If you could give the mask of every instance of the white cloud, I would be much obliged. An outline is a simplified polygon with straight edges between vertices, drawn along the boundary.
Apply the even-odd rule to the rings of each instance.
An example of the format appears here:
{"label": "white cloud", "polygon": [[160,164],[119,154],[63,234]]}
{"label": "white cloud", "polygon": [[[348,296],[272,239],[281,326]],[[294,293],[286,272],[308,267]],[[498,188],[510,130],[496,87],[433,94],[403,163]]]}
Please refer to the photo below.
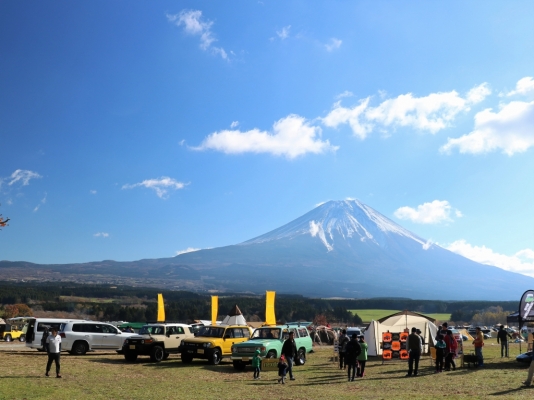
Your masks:
{"label": "white cloud", "polygon": [[226,52],[223,48],[212,46],[212,43],[216,41],[216,40],[211,29],[214,22],[207,20],[203,20],[202,15],[202,11],[198,10],[182,10],[180,13],[172,15],[173,14],[166,14],[168,20],[177,26],[182,27],[187,34],[200,37],[200,48],[205,51],[209,50],[215,54],[220,55],[223,59],[228,60],[228,56]]}
{"label": "white cloud", "polygon": [[29,181],[32,179],[42,178],[38,173],[28,170],[23,170],[19,169],[15,171],[14,171],[10,177],[10,178],[7,179],[11,179],[8,185],[12,185],[17,182],[21,181],[23,186],[25,186],[29,185]]}
{"label": "white cloud", "polygon": [[439,150],[449,154],[453,148],[458,148],[460,153],[471,153],[473,154],[491,152],[500,149],[504,153],[510,156],[516,153],[524,152],[534,145],[534,101],[530,102],[514,101],[501,106],[499,112],[493,112],[492,109],[486,109],[480,112],[475,115],[475,126],[473,131],[458,138],[449,138],[446,144]]}
{"label": "white cloud", "polygon": [[90,194],[96,195],[97,193],[97,191],[95,190],[90,190]]}
{"label": "white cloud", "polygon": [[326,50],[330,52],[337,49],[341,46],[342,42],[342,40],[335,38],[331,38],[329,42],[330,43],[325,44],[325,46]]}
{"label": "white cloud", "polygon": [[337,95],[334,97],[338,100],[341,99],[345,97],[352,97],[353,95],[353,93],[347,90],[344,91],[344,92]]}
{"label": "white cloud", "polygon": [[133,184],[126,184],[122,186],[122,189],[130,189],[138,187],[144,187],[152,189],[156,192],[157,196],[161,198],[166,198],[169,190],[177,190],[182,189],[188,184],[179,182],[172,178],[163,176],[163,177],[156,179],[151,179],[145,180],[139,183]]}
{"label": "white cloud", "polygon": [[193,252],[201,250],[202,249],[198,248],[189,247],[183,250],[176,251],[176,255],[178,255]]}
{"label": "white cloud", "polygon": [[472,260],[483,264],[495,266],[506,270],[534,277],[534,251],[530,249],[525,249],[518,252],[511,256],[497,253],[485,246],[474,246],[468,243],[464,240],[459,240],[454,242],[445,248]]}
{"label": "white cloud", "polygon": [[508,96],[512,96],[518,94],[526,94],[529,92],[534,92],[534,81],[533,77],[525,77],[521,79],[516,83],[516,89],[506,94]]}
{"label": "white cloud", "polygon": [[281,40],[284,40],[289,37],[291,25],[287,25],[289,26],[283,27],[280,31],[276,31],[276,33]]}
{"label": "white cloud", "polygon": [[106,238],[109,237],[109,233],[103,232],[99,232],[92,235],[95,237],[102,237]]}
{"label": "white cloud", "polygon": [[229,154],[254,153],[267,153],[278,156],[283,156],[292,159],[307,153],[319,154],[328,151],[335,151],[339,148],[330,144],[328,140],[322,141],[318,139],[321,135],[321,129],[308,123],[305,118],[292,114],[274,123],[272,132],[261,131],[257,128],[243,132],[236,130],[225,130],[213,133],[206,137],[199,147],[193,148],[195,150],[205,150],[209,149],[223,152]]}
{"label": "white cloud", "polygon": [[[401,207],[394,212],[395,217],[404,220],[409,220],[415,223],[428,224],[433,224],[452,221],[450,214],[454,210],[448,201],[433,200],[435,201],[418,205],[416,209],[407,206]],[[458,217],[462,215],[457,209],[455,215]]]}
{"label": "white cloud", "polygon": [[412,93],[403,94],[395,98],[385,100],[375,107],[370,106],[370,97],[360,100],[358,104],[351,108],[343,107],[339,101],[335,103],[332,110],[326,117],[322,118],[323,123],[329,127],[336,127],[342,124],[349,124],[355,135],[363,139],[377,126],[383,130],[387,128],[410,127],[422,131],[427,131],[433,134],[451,125],[457,114],[463,111],[469,111],[471,105],[478,103],[491,93],[488,84],[484,83],[470,90],[465,97],[461,97],[456,91],[432,93],[422,97],[414,97]]}
{"label": "white cloud", "polygon": [[230,126],[232,129],[235,128],[239,125],[239,121],[233,121]]}
{"label": "white cloud", "polygon": [[433,243],[434,242],[430,239],[426,241],[422,246],[423,250],[427,250],[432,247]]}
{"label": "white cloud", "polygon": [[39,209],[41,205],[46,203],[47,195],[47,193],[45,193],[43,199],[41,199],[40,203],[34,208],[33,212],[37,212]]}

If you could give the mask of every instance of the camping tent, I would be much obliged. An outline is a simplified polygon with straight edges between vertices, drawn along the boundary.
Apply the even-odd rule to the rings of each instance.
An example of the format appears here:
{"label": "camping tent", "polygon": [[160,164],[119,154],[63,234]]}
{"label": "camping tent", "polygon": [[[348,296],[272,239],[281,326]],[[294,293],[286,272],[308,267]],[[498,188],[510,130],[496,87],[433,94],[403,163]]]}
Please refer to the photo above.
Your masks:
{"label": "camping tent", "polygon": [[322,326],[317,326],[312,329],[311,335],[314,342],[320,345],[333,345],[334,341],[338,339],[337,333],[330,327],[324,326],[320,325]]}
{"label": "camping tent", "polygon": [[[381,319],[372,321],[365,330],[364,337],[368,345],[368,356],[376,356],[382,354],[381,344],[382,340],[382,333],[389,332],[393,333],[402,332],[406,329],[410,329],[414,327],[421,330],[423,338],[426,344],[433,343],[437,333],[437,328],[435,324],[436,320],[421,314],[408,311],[403,311],[385,317]],[[427,353],[427,345],[423,351]]]}
{"label": "camping tent", "polygon": [[239,308],[236,304],[226,317],[223,320],[220,325],[247,325],[246,321]]}

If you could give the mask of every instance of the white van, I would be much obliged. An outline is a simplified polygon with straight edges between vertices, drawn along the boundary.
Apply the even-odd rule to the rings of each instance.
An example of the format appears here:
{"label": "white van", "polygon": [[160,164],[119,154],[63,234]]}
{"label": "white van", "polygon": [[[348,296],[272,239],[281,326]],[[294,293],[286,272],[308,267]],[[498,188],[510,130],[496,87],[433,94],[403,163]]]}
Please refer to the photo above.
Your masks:
{"label": "white van", "polygon": [[59,331],[61,324],[71,321],[84,321],[79,319],[70,319],[48,318],[28,318],[28,322],[26,336],[26,347],[34,348],[40,351],[43,351],[41,343],[43,332],[47,327],[49,329],[54,328]]}

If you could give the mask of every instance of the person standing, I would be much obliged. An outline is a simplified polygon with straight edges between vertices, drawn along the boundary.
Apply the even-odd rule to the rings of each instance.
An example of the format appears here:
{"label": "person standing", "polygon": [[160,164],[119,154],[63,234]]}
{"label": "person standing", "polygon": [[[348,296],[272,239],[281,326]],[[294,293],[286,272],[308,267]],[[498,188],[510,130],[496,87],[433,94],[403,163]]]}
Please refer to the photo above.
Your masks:
{"label": "person standing", "polygon": [[346,347],[349,342],[349,338],[346,334],[346,330],[344,329],[343,329],[340,336],[338,341],[338,345],[339,363],[340,369],[344,369],[344,360],[346,353]]}
{"label": "person standing", "polygon": [[42,349],[48,353],[48,346],[47,339],[49,335],[49,332],[48,327],[45,326],[42,336],[41,341]]}
{"label": "person standing", "polygon": [[421,355],[422,349],[422,344],[420,336],[416,334],[417,328],[413,327],[407,341],[407,349],[409,353],[409,370],[406,377],[417,376],[418,372],[419,359]]}
{"label": "person standing", "polygon": [[284,355],[288,365],[287,370],[290,376],[290,380],[295,380],[292,369],[295,357],[297,356],[297,352],[296,345],[294,338],[294,332],[290,331],[288,339],[284,343],[282,349],[282,354]]}
{"label": "person standing", "polygon": [[281,356],[278,363],[278,369],[279,373],[277,374],[281,377],[278,379],[278,383],[286,384],[285,383],[285,379],[288,365],[283,354]]}
{"label": "person standing", "polygon": [[501,343],[501,358],[504,357],[504,353],[506,358],[510,357],[509,356],[508,338],[512,339],[512,336],[504,329],[504,325],[501,325],[498,332],[497,337],[497,343]]}
{"label": "person standing", "polygon": [[365,369],[366,362],[368,357],[368,345],[365,341],[363,335],[361,335],[359,341],[360,346],[361,350],[360,354],[358,357],[358,364],[357,377],[364,377]]}
{"label": "person standing", "polygon": [[446,347],[446,344],[444,340],[443,335],[440,334],[442,333],[438,333],[437,337],[437,341],[435,345],[436,353],[436,373],[439,373],[443,371],[443,367],[444,355]]}
{"label": "person standing", "polygon": [[252,366],[254,369],[254,378],[255,380],[260,379],[261,365],[261,363],[260,350],[256,350],[252,360]]}
{"label": "person standing", "polygon": [[61,341],[61,337],[59,336],[56,328],[51,328],[51,334],[47,337],[48,351],[48,360],[46,368],[46,372],[45,376],[49,377],[49,372],[53,361],[56,367],[56,378],[61,378],[60,371],[60,363]]}
{"label": "person standing", "polygon": [[474,344],[475,349],[475,353],[477,357],[478,361],[478,366],[481,367],[483,366],[483,356],[482,349],[484,345],[484,339],[483,334],[480,327],[476,327],[476,330],[475,339],[472,343]]}
{"label": "person standing", "polygon": [[454,371],[456,367],[454,360],[455,355],[456,357],[457,344],[456,340],[453,335],[452,330],[448,330],[444,340],[446,344],[445,355],[445,370],[450,372],[451,366]]}
{"label": "person standing", "polygon": [[357,366],[358,362],[358,357],[361,353],[361,347],[359,343],[357,334],[353,334],[349,342],[346,347],[345,362],[348,367],[347,369],[348,377],[348,381],[354,381]]}

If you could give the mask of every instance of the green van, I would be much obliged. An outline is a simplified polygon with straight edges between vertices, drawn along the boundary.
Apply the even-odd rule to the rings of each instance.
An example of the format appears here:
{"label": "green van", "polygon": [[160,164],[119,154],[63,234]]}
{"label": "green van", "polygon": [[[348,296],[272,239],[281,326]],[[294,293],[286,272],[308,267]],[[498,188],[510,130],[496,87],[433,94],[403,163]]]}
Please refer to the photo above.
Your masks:
{"label": "green van", "polygon": [[288,324],[286,325],[273,325],[263,326],[256,329],[251,337],[248,341],[233,345],[231,358],[235,369],[239,370],[243,370],[247,364],[250,364],[256,350],[260,350],[260,356],[263,358],[276,358],[280,357],[282,348],[284,342],[289,336],[289,332],[293,331],[298,354],[294,365],[304,365],[306,361],[306,354],[312,352],[313,343],[306,327],[296,324]]}

